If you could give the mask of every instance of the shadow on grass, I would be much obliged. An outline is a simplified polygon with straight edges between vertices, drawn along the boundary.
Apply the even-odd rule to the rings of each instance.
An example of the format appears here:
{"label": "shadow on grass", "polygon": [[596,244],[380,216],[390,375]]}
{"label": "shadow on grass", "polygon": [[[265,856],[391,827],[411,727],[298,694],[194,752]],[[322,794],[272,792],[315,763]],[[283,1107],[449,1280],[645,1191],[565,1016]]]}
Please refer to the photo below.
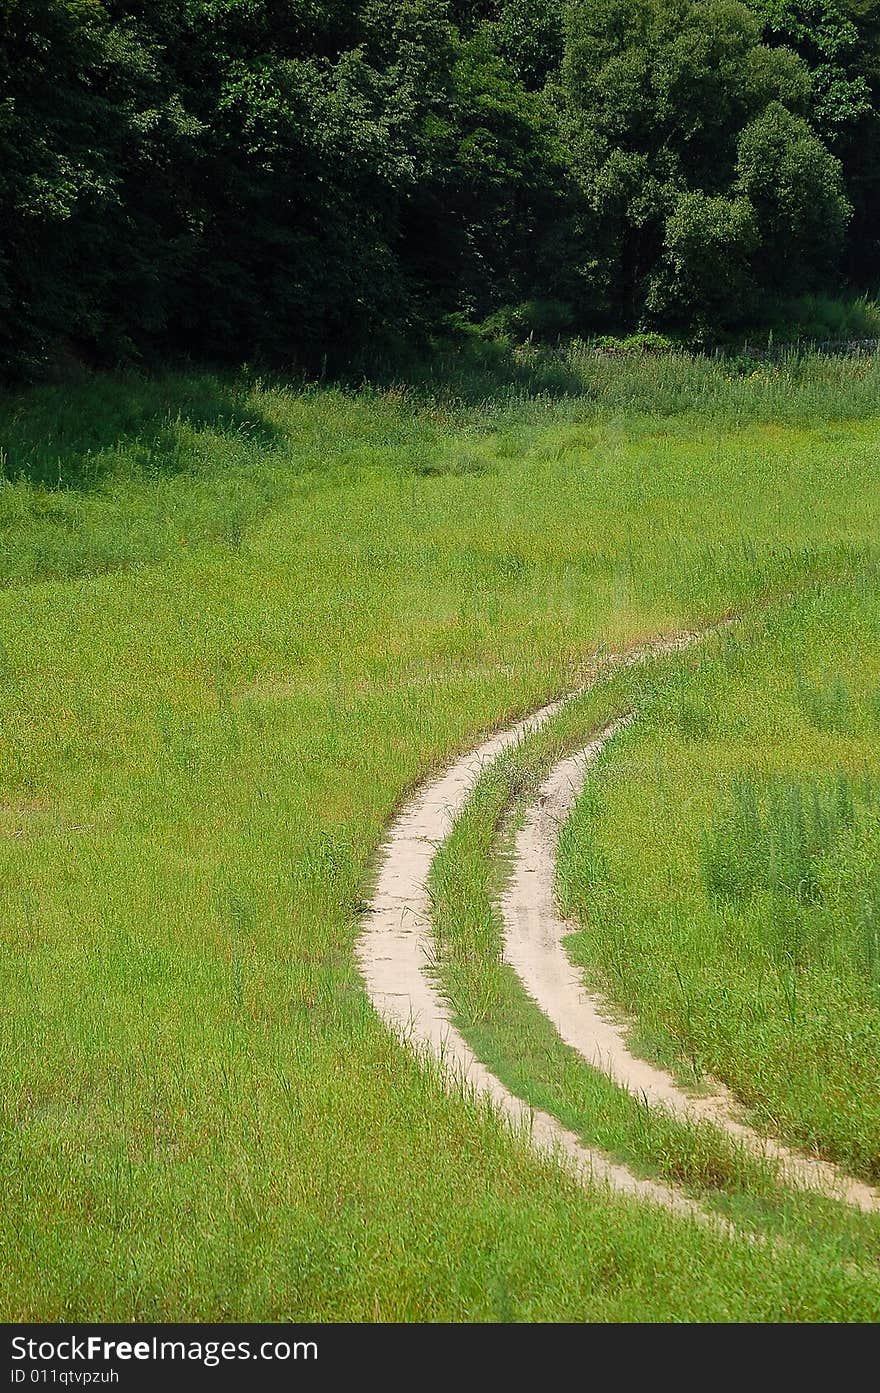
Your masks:
{"label": "shadow on grass", "polygon": [[276,425],[256,409],[246,380],[195,370],[184,373],[164,373],[154,376],[99,374],[70,384],[33,387],[0,399],[0,477],[52,489],[84,491],[100,488],[110,470],[136,477],[169,477],[192,468],[191,436],[205,431],[239,439],[257,449],[273,449],[283,437]]}
{"label": "shadow on grass", "polygon": [[559,399],[584,396],[588,389],[583,373],[574,367],[559,346],[529,344],[521,346],[502,340],[491,340],[469,335],[458,339],[445,339],[426,345],[418,352],[359,361],[346,380],[350,385],[356,382],[381,389],[403,385],[419,399],[451,399],[470,406],[505,397]]}

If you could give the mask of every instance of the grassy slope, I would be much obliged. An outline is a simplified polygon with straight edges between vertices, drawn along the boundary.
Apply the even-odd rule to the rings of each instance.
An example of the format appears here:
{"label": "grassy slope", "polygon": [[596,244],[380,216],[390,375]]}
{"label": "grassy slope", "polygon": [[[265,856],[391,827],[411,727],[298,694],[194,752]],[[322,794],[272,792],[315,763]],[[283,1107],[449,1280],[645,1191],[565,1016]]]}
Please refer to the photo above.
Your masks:
{"label": "grassy slope", "polygon": [[[707,1208],[715,1208],[744,1228],[809,1248],[825,1263],[862,1263],[868,1271],[874,1266],[880,1238],[880,1218],[855,1213],[848,1207],[786,1188],[772,1168],[760,1163],[713,1127],[684,1124],[658,1108],[647,1109],[563,1044],[504,959],[498,898],[506,873],[506,854],[521,812],[536,797],[540,782],[553,763],[565,753],[584,746],[590,734],[624,712],[646,708],[663,693],[682,691],[685,674],[704,660],[693,652],[618,673],[571,702],[550,725],[491,767],[482,778],[435,861],[431,879],[437,980],[451,1007],[454,1020],[478,1054],[515,1092],[557,1117],[586,1142],[622,1160],[637,1172],[682,1186]],[[647,947],[640,938],[635,954],[629,944],[628,903],[621,897],[615,922],[613,970],[600,982],[613,1002],[620,998],[617,973],[625,979]],[[584,891],[585,868],[595,863],[595,838],[584,833],[584,805],[565,840],[563,862],[569,883]],[[696,1083],[690,1061],[666,1049],[661,1058],[682,1072],[687,1087]],[[603,933],[607,902],[596,899],[591,918]],[[635,817],[625,836],[627,851],[639,841],[639,818]],[[590,893],[604,886],[604,869],[590,879]],[[646,1047],[643,1030],[636,1044],[643,1053],[656,1054],[655,1041]],[[604,792],[600,783],[594,800],[599,826]],[[649,950],[665,954],[663,934],[658,932]],[[637,804],[642,782],[628,769]],[[649,847],[637,864],[642,873],[654,849]],[[724,975],[724,955],[719,953],[718,976]]]}
{"label": "grassy slope", "polygon": [[[666,363],[566,366],[563,376],[486,399],[482,380],[424,395],[288,391],[194,377],[151,385],[107,382],[62,395],[46,391],[9,402],[2,431],[12,483],[0,495],[5,514],[0,677],[0,865],[5,897],[0,984],[5,1317],[630,1318],[791,1318],[873,1313],[855,1278],[713,1238],[656,1213],[584,1197],[461,1101],[448,1100],[377,1024],[359,987],[351,952],[363,889],[382,826],[406,786],[482,731],[568,684],[590,650],[783,589],[804,573],[860,565],[877,534],[875,367],[829,364],[726,380],[723,368]],[[578,369],[585,393],[561,397]],[[824,423],[844,408],[858,421]]]}
{"label": "grassy slope", "polygon": [[642,719],[615,744],[565,835],[560,864],[570,906],[584,917],[585,932],[571,944],[577,960],[594,966],[607,990],[637,1014],[650,1047],[674,1061],[718,1073],[752,1107],[758,1121],[876,1181],[880,1176],[880,1115],[876,1089],[880,1036],[880,998],[876,930],[880,794],[877,785],[880,610],[876,581],[810,592],[783,605],[756,634],[730,634],[698,663],[648,698]]}

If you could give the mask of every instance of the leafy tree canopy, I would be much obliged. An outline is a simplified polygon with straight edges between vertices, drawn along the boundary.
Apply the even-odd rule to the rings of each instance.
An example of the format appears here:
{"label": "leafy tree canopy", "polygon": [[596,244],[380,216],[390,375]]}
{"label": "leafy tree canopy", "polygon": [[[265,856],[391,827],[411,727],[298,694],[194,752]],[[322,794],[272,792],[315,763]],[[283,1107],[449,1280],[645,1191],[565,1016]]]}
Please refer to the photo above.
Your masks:
{"label": "leafy tree canopy", "polygon": [[453,0],[5,0],[0,9],[0,369],[36,373],[65,353],[98,362],[183,351],[213,358],[253,356],[308,366],[368,353],[384,335],[417,335],[449,313],[516,323],[528,302],[534,322],[589,328],[651,322],[710,328],[747,320],[761,294],[798,292],[845,272],[855,284],[874,286],[880,244],[880,2],[870,0]]}

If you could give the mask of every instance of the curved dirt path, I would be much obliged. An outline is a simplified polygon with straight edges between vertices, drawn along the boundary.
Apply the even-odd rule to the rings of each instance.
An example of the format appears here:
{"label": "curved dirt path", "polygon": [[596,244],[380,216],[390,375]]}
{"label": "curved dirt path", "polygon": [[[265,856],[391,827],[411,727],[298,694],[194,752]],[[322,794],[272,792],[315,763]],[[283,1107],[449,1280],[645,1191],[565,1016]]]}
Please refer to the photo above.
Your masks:
{"label": "curved dirt path", "polygon": [[412,1047],[431,1053],[441,1064],[449,1087],[461,1086],[487,1098],[517,1129],[527,1132],[535,1148],[555,1158],[585,1183],[604,1182],[622,1192],[726,1229],[727,1225],[709,1218],[692,1200],[661,1184],[639,1178],[584,1145],[551,1115],[534,1109],[512,1093],[482,1064],[450,1021],[449,1010],[431,980],[432,930],[427,880],[437,847],[448,836],[476,781],[487,765],[530,733],[542,727],[565,703],[565,699],[552,703],[502,733],[496,734],[448,768],[445,773],[423,784],[391,824],[358,947],[359,964],[372,1001],[381,1018]]}
{"label": "curved dirt path", "polygon": [[562,1040],[621,1087],[690,1120],[707,1121],[729,1133],[752,1153],[779,1162],[786,1177],[793,1183],[845,1201],[865,1211],[880,1210],[880,1193],[865,1183],[846,1176],[830,1163],[792,1152],[777,1141],[762,1137],[739,1119],[736,1102],[723,1086],[713,1082],[711,1096],[693,1096],[680,1089],[668,1073],[632,1055],[620,1028],[604,1013],[600,1000],[586,991],[563,946],[563,938],[577,927],[560,919],[555,906],[556,853],[559,835],[581,791],[589,769],[613,735],[629,722],[630,716],[611,724],[579,752],[558,762],[549,773],[515,838],[512,872],[500,902],[504,923],[505,960],[515,969],[526,990],[555,1027]]}

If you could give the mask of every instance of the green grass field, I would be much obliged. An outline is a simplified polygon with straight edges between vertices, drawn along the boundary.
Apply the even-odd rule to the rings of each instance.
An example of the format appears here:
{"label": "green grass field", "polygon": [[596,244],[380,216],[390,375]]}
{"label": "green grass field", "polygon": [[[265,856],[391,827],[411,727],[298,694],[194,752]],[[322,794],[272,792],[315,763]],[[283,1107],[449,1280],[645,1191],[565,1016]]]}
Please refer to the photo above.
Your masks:
{"label": "green grass field", "polygon": [[595,651],[735,612],[742,624],[701,652],[620,678],[591,694],[521,755],[525,772],[635,700],[644,714],[608,752],[571,825],[560,866],[566,902],[584,926],[571,948],[588,976],[637,1019],[640,1047],[679,1068],[712,1068],[777,1132],[876,1179],[878,751],[877,573],[880,359],[802,359],[754,369],[675,356],[610,360],[576,349],[442,363],[381,387],[307,387],[190,372],[151,380],[104,378],[7,396],[0,404],[0,607],[0,872],[3,888],[0,1061],[2,1314],[6,1319],[625,1320],[875,1320],[880,1312],[877,1220],[786,1193],[718,1138],[648,1119],[565,1052],[496,965],[490,860],[514,787],[500,775],[478,795],[436,870],[440,964],[460,1022],[507,1081],[640,1172],[668,1177],[741,1225],[741,1240],[605,1193],[587,1194],[472,1101],[443,1093],[435,1072],[387,1034],[363,991],[352,953],[383,828],[408,788],[487,732],[575,684]]}
{"label": "green grass field", "polygon": [[728,633],[704,659],[649,697],[640,720],[621,737],[569,826],[561,864],[570,906],[585,924],[571,951],[640,1021],[644,1046],[673,1064],[724,1077],[767,1128],[874,1181],[880,1178],[880,1101],[876,1092],[880,1051],[880,797],[876,754],[880,732],[880,605],[876,577],[810,591],[776,608],[757,633]]}

